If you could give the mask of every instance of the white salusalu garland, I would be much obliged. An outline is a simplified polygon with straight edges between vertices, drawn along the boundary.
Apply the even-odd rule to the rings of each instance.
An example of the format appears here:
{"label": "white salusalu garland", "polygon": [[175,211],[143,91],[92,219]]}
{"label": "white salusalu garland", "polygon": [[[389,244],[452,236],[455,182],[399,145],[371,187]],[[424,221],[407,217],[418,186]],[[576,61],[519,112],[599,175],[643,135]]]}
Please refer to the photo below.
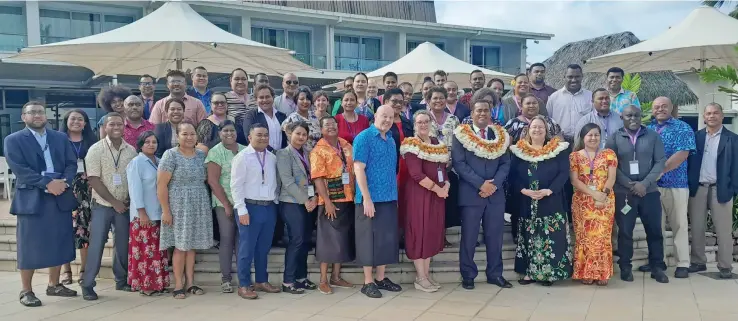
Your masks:
{"label": "white salusalu garland", "polygon": [[419,137],[407,137],[402,143],[400,147],[400,153],[403,157],[407,152],[415,155],[422,160],[439,163],[448,163],[450,156],[447,145],[441,141],[437,144],[431,144],[423,142]]}
{"label": "white salusalu garland", "polygon": [[508,148],[511,140],[509,135],[505,129],[501,126],[492,124],[486,127],[493,131],[495,135],[495,139],[491,140],[487,139],[483,139],[475,134],[471,126],[472,125],[459,125],[454,131],[455,136],[464,148],[479,157],[492,160],[496,159],[504,155]]}
{"label": "white salusalu garland", "polygon": [[[552,139],[540,149],[545,152],[539,155],[531,155],[524,150],[521,146],[525,146],[525,149],[532,149],[532,146],[526,141],[522,139],[515,145],[511,146],[510,149],[513,154],[519,158],[529,162],[540,162],[546,160],[551,159],[555,157],[560,153],[565,150],[569,147],[569,143],[565,141],[561,141],[558,137]],[[556,143],[555,147],[551,146]],[[547,152],[544,150],[551,150]]]}

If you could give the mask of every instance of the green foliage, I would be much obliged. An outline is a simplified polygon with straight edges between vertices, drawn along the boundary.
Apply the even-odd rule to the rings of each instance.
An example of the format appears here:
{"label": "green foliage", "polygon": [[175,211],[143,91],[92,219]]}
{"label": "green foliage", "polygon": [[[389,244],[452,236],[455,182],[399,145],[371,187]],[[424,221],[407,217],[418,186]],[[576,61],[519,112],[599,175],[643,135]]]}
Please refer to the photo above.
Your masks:
{"label": "green foliage", "polygon": [[[726,93],[730,96],[732,101],[738,101],[738,90],[734,89],[737,84],[738,86],[738,73],[733,66],[727,65],[729,66],[721,67],[713,66],[700,73],[701,80],[706,83],[714,83],[720,81],[724,81],[730,84],[730,87],[722,86],[718,86],[718,91]],[[737,46],[735,50],[738,50]]]}
{"label": "green foliage", "polygon": [[637,94],[639,91],[641,86],[642,80],[640,74],[627,74],[623,77],[623,81],[621,85],[623,89],[631,91]]}
{"label": "green foliage", "polygon": [[[708,1],[702,1],[703,5],[712,7],[717,8],[721,8],[726,5],[732,2],[736,2],[737,1],[725,0]],[[733,9],[728,15],[732,17],[738,19],[738,4],[737,2],[735,6]]]}
{"label": "green foliage", "polygon": [[652,102],[645,102],[641,104],[642,123],[647,124],[651,122],[652,114]]}

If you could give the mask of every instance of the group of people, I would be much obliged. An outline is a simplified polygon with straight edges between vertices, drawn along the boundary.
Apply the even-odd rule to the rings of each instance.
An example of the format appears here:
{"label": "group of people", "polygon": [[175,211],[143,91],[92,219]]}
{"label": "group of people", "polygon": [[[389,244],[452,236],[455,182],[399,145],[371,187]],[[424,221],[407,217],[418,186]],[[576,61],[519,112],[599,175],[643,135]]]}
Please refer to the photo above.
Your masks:
{"label": "group of people", "polygon": [[[262,293],[319,291],[329,295],[334,287],[354,287],[340,275],[342,264],[351,263],[364,267],[361,292],[372,299],[403,288],[385,276],[386,266],[398,263],[401,246],[416,268],[415,289],[431,293],[441,288],[429,269],[432,258],[450,244],[445,238],[445,228],[461,225],[459,260],[463,288],[472,290],[479,271],[474,259],[481,227],[487,262],[485,272],[487,282],[507,289],[513,285],[503,277],[502,247],[506,212],[511,214],[518,283],[545,285],[571,278],[586,284],[606,285],[613,274],[613,229],[615,222],[621,280],[633,281],[631,262],[635,221],[640,216],[647,234],[649,263],[638,268],[659,282],[666,283],[663,232],[667,221],[674,235],[678,279],[705,269],[705,223],[709,208],[719,240],[718,265],[722,277],[731,277],[731,202],[738,189],[738,137],[722,125],[722,106],[712,103],[705,107],[706,128],[696,132],[675,116],[673,103],[664,96],[653,101],[652,121],[644,126],[637,96],[621,88],[623,69],[609,69],[607,88],[582,89],[582,67],[570,64],[565,72],[566,86],[557,90],[545,84],[545,65],[538,63],[513,79],[513,90],[504,96],[504,83],[475,70],[470,75],[471,92],[460,95],[458,86],[441,69],[423,83],[421,103],[411,103],[414,87],[390,72],[383,76],[384,94],[372,98],[369,79],[363,72],[345,80],[342,98],[330,109],[329,94],[300,87],[297,75],[285,73],[279,97],[264,74],[255,75],[253,92],[249,94],[247,72],[238,68],[230,74],[232,92],[222,93],[207,90],[207,70],[196,68],[188,91],[185,74],[172,70],[167,76],[168,96],[153,102],[153,76],[141,76],[139,97],[120,85],[103,89],[97,101],[109,112],[100,122],[97,136],[84,110],[69,110],[59,132],[48,129],[44,103],[28,101],[21,114],[27,128],[5,138],[5,156],[18,181],[10,212],[17,216],[18,264],[22,279],[21,305],[41,306],[31,287],[34,269],[49,268],[48,296],[76,297],[68,264],[75,259],[75,248],[80,250],[82,263],[79,281],[84,300],[96,300],[95,281],[111,227],[114,235],[113,269],[117,291],[137,291],[147,296],[171,293],[177,299],[206,293],[194,281],[196,251],[212,248],[217,237],[223,292],[254,300]],[[269,284],[267,266],[269,251],[281,232],[286,240],[285,265],[281,287]],[[321,264],[318,285],[309,279],[307,262],[315,231],[315,259]],[[235,252],[239,287],[234,289],[231,266]],[[688,239],[687,214],[692,224],[691,257]],[[170,292],[169,263],[174,281]]]}

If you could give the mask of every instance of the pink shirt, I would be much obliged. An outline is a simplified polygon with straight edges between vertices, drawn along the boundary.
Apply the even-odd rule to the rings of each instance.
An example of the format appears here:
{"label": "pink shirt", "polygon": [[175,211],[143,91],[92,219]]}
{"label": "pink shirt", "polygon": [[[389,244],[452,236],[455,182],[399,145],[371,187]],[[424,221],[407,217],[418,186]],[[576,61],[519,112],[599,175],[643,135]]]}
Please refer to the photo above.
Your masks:
{"label": "pink shirt", "polygon": [[[185,94],[183,98],[185,104],[184,119],[196,125],[201,121],[207,117],[207,115],[204,106],[200,100]],[[152,124],[156,124],[163,123],[168,121],[167,115],[165,111],[165,104],[172,96],[170,95],[157,101],[151,111],[151,114],[149,120]]]}

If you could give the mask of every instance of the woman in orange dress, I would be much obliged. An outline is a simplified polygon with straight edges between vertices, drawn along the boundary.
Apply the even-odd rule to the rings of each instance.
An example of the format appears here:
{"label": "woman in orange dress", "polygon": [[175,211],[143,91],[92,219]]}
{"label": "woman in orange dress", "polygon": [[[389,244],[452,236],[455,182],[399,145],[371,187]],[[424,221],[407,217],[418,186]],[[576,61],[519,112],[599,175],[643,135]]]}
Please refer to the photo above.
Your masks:
{"label": "woman in orange dress", "polygon": [[595,283],[601,286],[607,285],[609,279],[613,274],[612,243],[611,239],[615,210],[615,198],[612,189],[616,179],[617,157],[615,153],[609,149],[600,150],[601,130],[597,124],[591,123],[584,126],[579,133],[576,151],[570,154],[570,178],[575,190],[572,205],[573,222],[575,233],[574,270],[573,279],[581,280],[585,284]]}

